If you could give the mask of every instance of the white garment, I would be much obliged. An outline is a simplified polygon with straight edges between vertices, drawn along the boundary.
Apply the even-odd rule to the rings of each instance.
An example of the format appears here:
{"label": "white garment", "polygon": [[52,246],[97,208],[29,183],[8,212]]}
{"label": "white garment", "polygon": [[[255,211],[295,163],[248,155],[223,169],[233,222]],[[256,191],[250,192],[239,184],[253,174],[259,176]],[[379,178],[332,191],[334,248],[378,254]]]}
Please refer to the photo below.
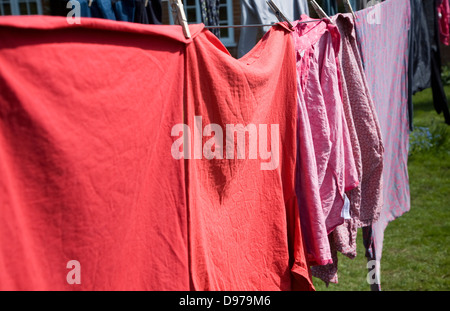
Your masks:
{"label": "white garment", "polygon": [[[265,0],[241,0],[241,25],[258,24],[270,24],[278,22],[278,20],[275,15],[269,7]],[[290,20],[293,21],[299,19],[301,14],[309,15],[309,12],[307,0],[273,0],[273,1],[284,15]],[[255,46],[258,32],[259,31],[258,27],[245,27],[241,29],[238,47],[238,56],[239,58],[243,56],[247,53]],[[271,26],[263,27],[263,33],[267,32]]]}

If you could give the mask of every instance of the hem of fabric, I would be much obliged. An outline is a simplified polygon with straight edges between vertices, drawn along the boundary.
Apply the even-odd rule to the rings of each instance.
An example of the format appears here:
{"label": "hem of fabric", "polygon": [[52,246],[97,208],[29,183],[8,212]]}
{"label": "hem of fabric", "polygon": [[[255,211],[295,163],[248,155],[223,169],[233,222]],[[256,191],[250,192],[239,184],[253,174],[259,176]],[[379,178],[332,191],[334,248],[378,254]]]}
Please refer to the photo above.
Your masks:
{"label": "hem of fabric", "polygon": [[373,225],[377,220],[373,219],[375,220],[370,220],[360,221],[357,223],[357,227],[359,228],[366,227]]}
{"label": "hem of fabric", "polygon": [[311,266],[321,266],[331,264],[333,263],[333,261],[330,257],[330,259],[319,259],[313,258],[309,260],[308,261],[308,265]]}
{"label": "hem of fabric", "polygon": [[333,262],[333,260],[331,256],[331,253],[326,254],[322,254],[322,256],[316,256],[311,253],[307,253],[306,255],[306,259],[309,266],[322,265],[332,264]]}
{"label": "hem of fabric", "polygon": [[329,227],[331,228],[327,228],[327,235],[331,234],[337,227],[343,224],[344,224],[345,221],[344,218],[341,218],[341,222],[340,220],[339,223],[332,224],[334,225]]}
{"label": "hem of fabric", "polygon": [[352,260],[356,258],[357,257],[357,253],[355,248],[354,250],[346,250],[348,251],[342,250],[338,250],[341,254]]}
{"label": "hem of fabric", "polygon": [[347,192],[352,190],[356,188],[361,184],[359,183],[361,182],[357,181],[353,183],[349,186],[345,187],[344,191]]}
{"label": "hem of fabric", "polygon": [[338,284],[338,280],[337,267],[333,267],[331,264],[330,266],[318,267],[313,267],[312,270],[312,275],[325,283],[326,287],[328,287],[330,283]]}
{"label": "hem of fabric", "polygon": [[291,269],[292,282],[291,289],[293,291],[316,291],[316,290],[313,283],[311,274],[309,269],[296,265],[294,265]]}
{"label": "hem of fabric", "polygon": [[357,224],[356,224],[358,228],[360,228],[370,226],[377,222],[379,220],[381,213],[381,208],[380,211],[373,216],[372,218],[368,219],[363,219],[365,220],[358,219]]}

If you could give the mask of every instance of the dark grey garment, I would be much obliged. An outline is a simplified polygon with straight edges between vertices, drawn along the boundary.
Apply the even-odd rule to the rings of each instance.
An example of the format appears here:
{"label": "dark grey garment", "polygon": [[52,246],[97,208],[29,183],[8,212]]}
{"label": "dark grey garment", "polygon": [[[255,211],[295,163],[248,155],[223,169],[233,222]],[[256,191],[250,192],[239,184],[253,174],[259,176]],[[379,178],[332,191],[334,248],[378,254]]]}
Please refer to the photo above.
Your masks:
{"label": "dark grey garment", "polygon": [[422,0],[410,0],[411,14],[411,19],[408,42],[409,41],[408,87],[408,117],[410,130],[413,130],[413,110],[412,97],[415,93],[430,87],[431,85],[431,52],[430,37],[428,31],[427,20],[424,13],[423,2]]}
{"label": "dark grey garment", "polygon": [[[241,24],[245,25],[256,24],[270,24],[277,23],[278,19],[270,9],[265,0],[241,0]],[[287,19],[294,21],[300,19],[301,15],[304,14],[309,15],[308,0],[276,0],[274,2]],[[257,41],[258,34],[261,30],[256,27],[245,27],[240,29],[240,36],[238,46],[238,58],[242,57],[254,47]],[[262,27],[262,33],[266,33],[270,28],[270,26]]]}
{"label": "dark grey garment", "polygon": [[431,52],[430,39],[427,26],[427,21],[424,12],[422,0],[411,0],[411,23],[409,35],[410,59],[410,69],[412,66],[412,81],[411,86],[412,94],[427,88],[431,87]]}
{"label": "dark grey garment", "polygon": [[[205,25],[206,26],[218,26],[219,24],[219,10],[220,0],[200,0],[201,9],[202,21]],[[219,39],[220,37],[220,29],[216,28],[214,28],[210,29],[210,31],[215,34]]]}
{"label": "dark grey garment", "polygon": [[439,114],[443,113],[445,122],[450,125],[450,114],[448,104],[441,77],[441,60],[439,30],[439,24],[437,8],[437,0],[423,0],[423,4],[424,14],[426,19],[430,43],[431,69],[431,85],[433,97],[433,102],[435,110]]}
{"label": "dark grey garment", "polygon": [[362,10],[374,5],[380,2],[382,2],[385,0],[354,0],[354,2],[351,1],[351,4],[354,10]]}
{"label": "dark grey garment", "polygon": [[162,11],[161,0],[148,0],[147,7],[145,5],[145,0],[135,0],[135,6],[134,22],[144,24],[162,24]]}
{"label": "dark grey garment", "polygon": [[149,0],[149,2],[146,8],[146,11],[149,25],[150,24],[162,24],[162,7],[161,0]]}
{"label": "dark grey garment", "polygon": [[368,3],[371,1],[367,0],[356,0],[356,5],[355,3],[356,10],[360,10],[364,9],[368,7]]}
{"label": "dark grey garment", "polygon": [[145,0],[136,0],[135,5],[136,5],[134,18],[134,22],[137,23],[145,24],[149,24],[147,13],[145,10]]}
{"label": "dark grey garment", "polygon": [[328,16],[332,16],[338,13],[338,7],[337,0],[322,0],[322,6],[321,6],[324,11]]}
{"label": "dark grey garment", "polygon": [[[331,16],[335,15],[340,12],[339,11],[339,7],[338,2],[337,0],[322,0],[322,8],[325,12],[327,15]],[[363,2],[363,1],[353,0],[349,0],[350,4],[353,10],[353,11],[357,11],[359,6],[363,6],[365,4],[361,3],[357,3],[359,2]],[[346,11],[341,11],[342,14]],[[364,3],[367,2],[365,0]]]}

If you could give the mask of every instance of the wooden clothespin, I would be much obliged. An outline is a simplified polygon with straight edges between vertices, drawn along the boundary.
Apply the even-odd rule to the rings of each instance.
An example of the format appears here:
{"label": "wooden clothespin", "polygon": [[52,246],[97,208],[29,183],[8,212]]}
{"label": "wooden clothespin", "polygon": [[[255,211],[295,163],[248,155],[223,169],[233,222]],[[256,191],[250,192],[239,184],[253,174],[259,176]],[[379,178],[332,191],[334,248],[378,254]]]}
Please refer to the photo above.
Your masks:
{"label": "wooden clothespin", "polygon": [[184,35],[187,39],[191,38],[191,36],[186,17],[183,4],[180,0],[169,0],[172,10],[172,14],[174,21],[178,22],[178,24],[182,26]]}
{"label": "wooden clothespin", "polygon": [[320,18],[324,18],[328,19],[331,23],[333,23],[329,16],[325,13],[318,3],[314,0],[310,0],[310,2],[312,6],[316,12],[319,16]]}
{"label": "wooden clothespin", "polygon": [[280,22],[286,21],[291,29],[293,28],[293,24],[291,22],[280,10],[275,4],[272,0],[266,0],[266,2],[270,8],[274,13],[277,18]]}
{"label": "wooden clothespin", "polygon": [[351,4],[349,0],[344,0],[344,5],[346,9],[346,11],[351,13],[352,14],[354,19],[356,20],[356,16],[352,8]]}
{"label": "wooden clothespin", "polygon": [[148,5],[149,0],[145,0],[145,7],[149,6]]}
{"label": "wooden clothespin", "polygon": [[93,0],[89,0],[88,5],[90,8],[93,2]]}

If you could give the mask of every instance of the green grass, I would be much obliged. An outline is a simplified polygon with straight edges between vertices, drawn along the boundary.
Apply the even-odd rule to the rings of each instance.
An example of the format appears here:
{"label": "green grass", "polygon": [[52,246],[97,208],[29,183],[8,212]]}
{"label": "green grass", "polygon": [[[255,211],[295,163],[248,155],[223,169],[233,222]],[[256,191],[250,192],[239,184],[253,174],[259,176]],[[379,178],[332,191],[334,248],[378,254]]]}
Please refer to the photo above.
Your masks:
{"label": "green grass", "polygon": [[[411,210],[388,225],[385,231],[383,254],[381,261],[381,287],[383,291],[450,291],[450,138],[450,126],[446,125],[442,114],[438,115],[434,109],[432,99],[431,88],[416,94],[413,99],[414,109],[414,122],[415,130],[411,133],[410,144],[410,153],[408,164],[411,199]],[[366,281],[367,272],[361,231],[358,231],[358,256],[351,260],[339,254],[338,284],[330,284],[328,288],[318,277],[313,279],[317,291],[335,290],[342,291],[367,291],[371,289]],[[450,86],[446,86],[445,90],[450,104]]]}

